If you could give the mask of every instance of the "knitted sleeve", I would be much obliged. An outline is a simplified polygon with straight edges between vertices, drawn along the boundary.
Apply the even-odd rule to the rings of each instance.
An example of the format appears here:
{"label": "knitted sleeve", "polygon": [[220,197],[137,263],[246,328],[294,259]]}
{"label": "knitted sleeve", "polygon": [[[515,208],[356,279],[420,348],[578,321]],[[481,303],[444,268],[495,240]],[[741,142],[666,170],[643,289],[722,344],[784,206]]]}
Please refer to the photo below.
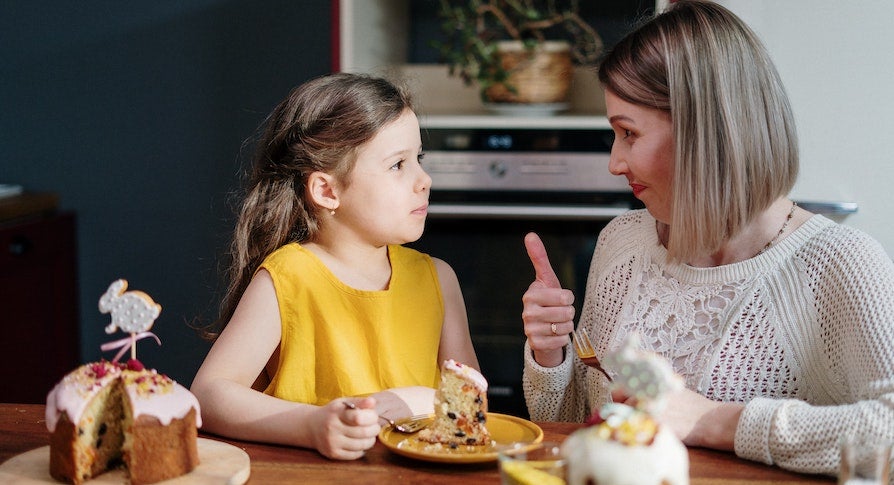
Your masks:
{"label": "knitted sleeve", "polygon": [[526,341],[524,354],[523,388],[528,409],[531,419],[538,421],[582,422],[585,416],[582,409],[581,396],[577,389],[574,379],[575,370],[574,365],[576,361],[568,352],[573,352],[571,345],[566,346],[566,357],[560,366],[549,368],[541,366],[534,360],[532,351]]}
{"label": "knitted sleeve", "polygon": [[[735,440],[735,450],[738,456],[797,471],[836,475],[839,462],[839,439],[849,435],[858,436],[868,442],[894,442],[894,263],[879,244],[864,233],[844,226],[832,226],[803,246],[796,254],[800,264],[799,274],[790,275],[792,282],[807,286],[808,301],[790,300],[806,307],[817,321],[795,322],[785,333],[794,354],[802,356],[816,356],[798,362],[805,381],[798,385],[810,389],[817,398],[809,403],[802,400],[757,398],[748,402],[738,425]],[[808,332],[798,331],[798,326],[815,326]]]}
{"label": "knitted sleeve", "polygon": [[[643,230],[642,220],[645,210],[628,212],[614,219],[600,232],[588,276],[583,306],[578,325],[587,329],[599,356],[604,356],[614,334],[617,318],[631,274],[630,259],[645,239],[637,232]],[[535,361],[530,347],[526,343],[524,359],[523,388],[531,419],[549,421],[583,422],[592,412],[610,399],[607,383],[601,373],[586,366],[574,356],[572,345],[566,346],[566,357],[561,365],[553,368],[544,368]]]}

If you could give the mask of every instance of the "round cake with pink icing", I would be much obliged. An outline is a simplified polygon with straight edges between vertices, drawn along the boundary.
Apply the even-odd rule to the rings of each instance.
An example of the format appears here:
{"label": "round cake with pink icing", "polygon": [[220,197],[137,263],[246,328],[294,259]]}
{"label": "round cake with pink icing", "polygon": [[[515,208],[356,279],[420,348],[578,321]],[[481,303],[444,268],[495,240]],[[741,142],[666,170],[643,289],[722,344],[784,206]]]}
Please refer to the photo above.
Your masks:
{"label": "round cake with pink icing", "polygon": [[[103,350],[118,348],[122,349],[113,361],[102,360],[80,366],[62,378],[48,394],[46,405],[46,425],[51,434],[49,472],[54,479],[79,485],[109,469],[124,466],[131,485],[154,483],[187,474],[199,464],[196,429],[202,425],[198,401],[191,392],[165,375],[144,367],[135,357],[135,341],[147,336],[156,337],[148,331],[161,308],[144,293],[126,292],[126,280],[117,280],[99,303],[102,312],[106,301],[113,316],[114,327],[107,327],[108,334],[120,327],[130,333],[129,337],[103,346]],[[126,363],[116,361],[129,348],[132,356]],[[136,326],[133,315],[139,316],[140,320]]]}
{"label": "round cake with pink icing", "polygon": [[132,484],[153,483],[188,473],[198,465],[197,430],[201,423],[198,401],[192,393],[163,374],[145,368],[137,361],[132,360],[125,364],[102,361],[83,365],[64,377],[47,396],[46,423],[50,434],[50,474],[58,480],[74,483],[81,483],[119,465],[124,465]]}

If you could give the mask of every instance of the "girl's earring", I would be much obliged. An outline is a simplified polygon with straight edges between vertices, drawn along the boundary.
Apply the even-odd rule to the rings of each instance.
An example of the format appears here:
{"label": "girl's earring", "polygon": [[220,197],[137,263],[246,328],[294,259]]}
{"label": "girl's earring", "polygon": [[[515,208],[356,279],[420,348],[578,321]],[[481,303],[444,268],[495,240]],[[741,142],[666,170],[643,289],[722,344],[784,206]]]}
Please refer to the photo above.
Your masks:
{"label": "girl's earring", "polygon": [[331,209],[330,211],[330,215],[333,216],[334,216],[336,212],[335,209]]}

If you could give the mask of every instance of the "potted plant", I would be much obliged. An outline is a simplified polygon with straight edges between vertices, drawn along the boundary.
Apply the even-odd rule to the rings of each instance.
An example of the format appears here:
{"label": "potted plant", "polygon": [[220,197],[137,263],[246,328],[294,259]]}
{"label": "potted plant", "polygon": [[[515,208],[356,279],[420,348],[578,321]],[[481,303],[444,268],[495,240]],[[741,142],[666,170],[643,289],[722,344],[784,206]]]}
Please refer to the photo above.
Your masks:
{"label": "potted plant", "polygon": [[444,40],[433,43],[443,62],[447,63],[450,75],[458,76],[468,85],[477,84],[483,101],[494,103],[563,103],[567,96],[573,71],[573,64],[585,65],[593,63],[601,53],[603,45],[600,35],[579,15],[578,0],[440,0],[438,12]]}

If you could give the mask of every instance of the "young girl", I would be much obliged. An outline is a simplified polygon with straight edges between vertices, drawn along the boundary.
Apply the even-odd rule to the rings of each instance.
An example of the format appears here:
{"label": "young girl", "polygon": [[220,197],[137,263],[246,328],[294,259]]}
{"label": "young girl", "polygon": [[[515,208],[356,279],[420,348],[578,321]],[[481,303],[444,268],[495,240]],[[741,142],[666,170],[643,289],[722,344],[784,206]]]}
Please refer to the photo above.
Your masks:
{"label": "young girl", "polygon": [[257,152],[232,244],[231,283],[223,302],[220,322],[227,322],[194,379],[192,389],[202,404],[203,430],[240,439],[314,448],[332,459],[356,459],[374,444],[380,428],[379,414],[392,419],[432,411],[434,390],[439,378],[439,363],[449,358],[479,367],[471,342],[463,299],[454,271],[444,262],[400,245],[419,239],[424,229],[431,179],[419,164],[423,156],[419,124],[407,93],[381,78],[342,73],[315,79],[293,90],[268,118]]}

